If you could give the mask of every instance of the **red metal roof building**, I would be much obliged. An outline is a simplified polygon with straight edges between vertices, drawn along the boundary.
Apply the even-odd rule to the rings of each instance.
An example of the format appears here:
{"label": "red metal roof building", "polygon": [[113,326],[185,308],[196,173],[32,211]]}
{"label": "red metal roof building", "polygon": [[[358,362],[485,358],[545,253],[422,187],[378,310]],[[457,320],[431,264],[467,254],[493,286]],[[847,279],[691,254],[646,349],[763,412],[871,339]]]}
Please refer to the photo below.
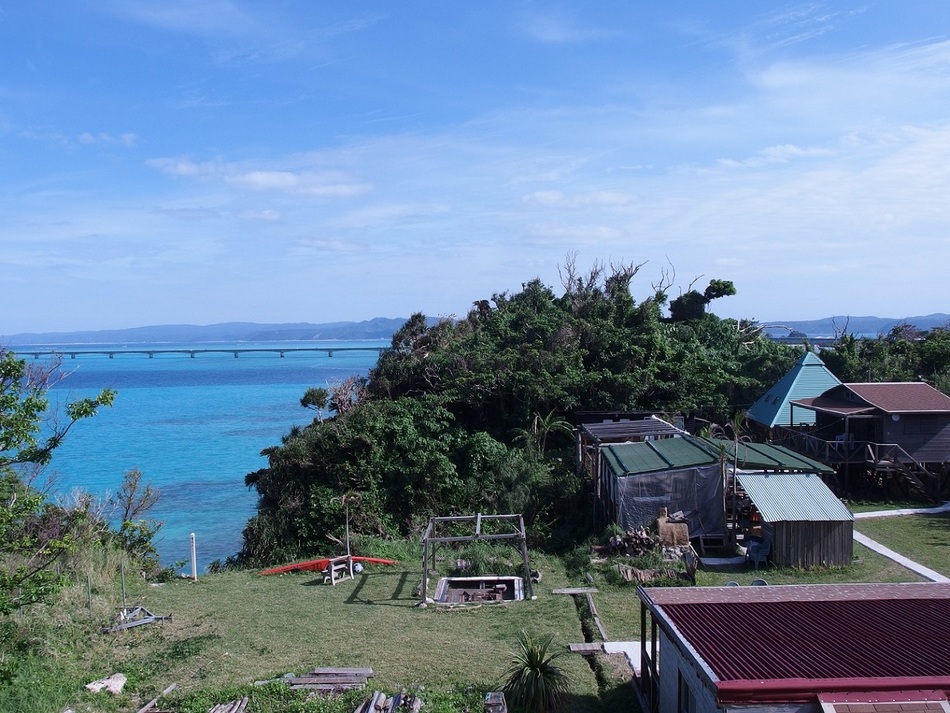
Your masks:
{"label": "red metal roof building", "polygon": [[882,705],[876,710],[906,713],[925,710],[950,712],[946,696],[950,693],[950,585],[935,583],[774,586],[766,587],[641,588],[641,672],[637,682],[645,713],[707,713],[730,710],[794,711],[798,713],[861,713],[851,705]]}
{"label": "red metal roof building", "polygon": [[814,414],[814,425],[797,429],[777,429],[782,445],[834,466],[845,479],[850,475],[864,473],[873,474],[872,482],[886,479],[905,480],[905,496],[912,490],[917,490],[937,501],[949,484],[945,466],[950,462],[950,397],[923,382],[842,383],[815,397],[790,401],[793,422],[799,421],[796,413],[808,411]]}

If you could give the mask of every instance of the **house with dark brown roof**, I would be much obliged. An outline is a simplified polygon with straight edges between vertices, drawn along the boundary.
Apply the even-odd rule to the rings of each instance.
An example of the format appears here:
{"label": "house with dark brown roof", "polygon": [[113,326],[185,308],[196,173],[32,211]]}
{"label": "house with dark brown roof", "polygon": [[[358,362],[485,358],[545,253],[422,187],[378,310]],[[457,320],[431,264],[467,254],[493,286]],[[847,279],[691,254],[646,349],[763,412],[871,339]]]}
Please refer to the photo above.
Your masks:
{"label": "house with dark brown roof", "polygon": [[743,587],[638,588],[641,605],[640,673],[634,680],[644,713],[710,713],[728,711],[783,713],[950,713],[950,584],[910,583],[906,584],[861,584]]}
{"label": "house with dark brown roof", "polygon": [[832,465],[845,480],[859,473],[869,473],[877,480],[896,482],[935,498],[950,485],[950,397],[923,382],[888,382],[884,383],[846,383],[831,388],[817,396],[790,401],[792,424],[809,419],[798,419],[796,413],[809,412],[814,425],[779,430],[778,436],[782,444],[808,456]]}

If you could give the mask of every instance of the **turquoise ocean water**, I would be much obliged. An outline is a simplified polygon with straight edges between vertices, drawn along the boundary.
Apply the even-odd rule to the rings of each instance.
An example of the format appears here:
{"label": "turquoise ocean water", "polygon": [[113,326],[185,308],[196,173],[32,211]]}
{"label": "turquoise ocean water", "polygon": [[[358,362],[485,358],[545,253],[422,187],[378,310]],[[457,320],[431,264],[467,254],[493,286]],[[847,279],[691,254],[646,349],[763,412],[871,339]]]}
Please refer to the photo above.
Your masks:
{"label": "turquoise ocean water", "polygon": [[[146,480],[161,490],[161,498],[151,516],[165,523],[156,542],[163,566],[190,559],[190,534],[195,533],[199,572],[212,561],[234,555],[240,548],[242,530],[254,511],[256,496],[244,486],[245,475],[267,465],[259,451],[278,443],[293,425],[307,425],[315,414],[299,405],[300,398],[309,386],[325,386],[353,375],[366,375],[388,342],[302,342],[235,344],[76,345],[53,347],[64,354],[71,350],[115,350],[115,356],[93,355],[64,356],[61,364],[66,376],[49,392],[54,403],[94,395],[105,387],[117,390],[116,404],[77,424],[54,454],[49,470],[55,477],[55,493],[66,498],[76,488],[103,497],[118,490],[124,473],[137,467]],[[151,349],[289,349],[304,347],[333,348],[332,357],[322,352],[242,353],[235,359],[233,352],[184,354],[156,353],[153,357],[129,352]],[[32,361],[28,346],[16,346],[15,352]],[[365,350],[347,351],[348,347],[369,347]]]}

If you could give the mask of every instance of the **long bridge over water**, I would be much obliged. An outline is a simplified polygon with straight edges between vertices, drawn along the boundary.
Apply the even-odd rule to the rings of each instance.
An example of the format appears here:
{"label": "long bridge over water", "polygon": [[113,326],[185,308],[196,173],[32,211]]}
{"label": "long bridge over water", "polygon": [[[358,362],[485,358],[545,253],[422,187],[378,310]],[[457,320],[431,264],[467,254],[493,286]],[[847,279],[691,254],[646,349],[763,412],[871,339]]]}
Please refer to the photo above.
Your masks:
{"label": "long bridge over water", "polygon": [[241,354],[254,353],[270,353],[277,354],[282,358],[289,353],[309,352],[324,353],[329,357],[333,357],[335,353],[346,352],[375,352],[382,356],[390,347],[255,347],[223,348],[189,348],[135,349],[131,348],[113,349],[87,349],[25,350],[11,349],[18,355],[28,355],[36,359],[43,357],[68,357],[74,359],[78,356],[106,356],[111,359],[118,355],[146,355],[150,358],[164,354],[185,354],[193,358],[200,354],[231,354],[237,359]]}

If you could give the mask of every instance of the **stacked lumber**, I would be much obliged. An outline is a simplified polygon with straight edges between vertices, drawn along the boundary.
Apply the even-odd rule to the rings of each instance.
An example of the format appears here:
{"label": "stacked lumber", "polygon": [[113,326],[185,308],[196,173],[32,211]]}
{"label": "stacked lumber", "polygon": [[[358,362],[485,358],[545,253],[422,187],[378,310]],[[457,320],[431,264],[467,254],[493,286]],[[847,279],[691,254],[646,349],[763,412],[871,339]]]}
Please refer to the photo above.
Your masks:
{"label": "stacked lumber", "polygon": [[210,709],[208,713],[245,713],[250,699],[246,696],[245,697],[229,702],[215,705]]}
{"label": "stacked lumber", "polygon": [[410,713],[417,713],[423,706],[423,700],[404,691],[389,697],[381,691],[375,691],[372,697],[363,702],[355,709],[353,713],[397,713],[397,711],[406,711]]}
{"label": "stacked lumber", "polygon": [[307,689],[325,692],[336,692],[364,688],[368,679],[374,675],[372,668],[319,668],[300,676],[289,676],[284,679],[292,689]]}

